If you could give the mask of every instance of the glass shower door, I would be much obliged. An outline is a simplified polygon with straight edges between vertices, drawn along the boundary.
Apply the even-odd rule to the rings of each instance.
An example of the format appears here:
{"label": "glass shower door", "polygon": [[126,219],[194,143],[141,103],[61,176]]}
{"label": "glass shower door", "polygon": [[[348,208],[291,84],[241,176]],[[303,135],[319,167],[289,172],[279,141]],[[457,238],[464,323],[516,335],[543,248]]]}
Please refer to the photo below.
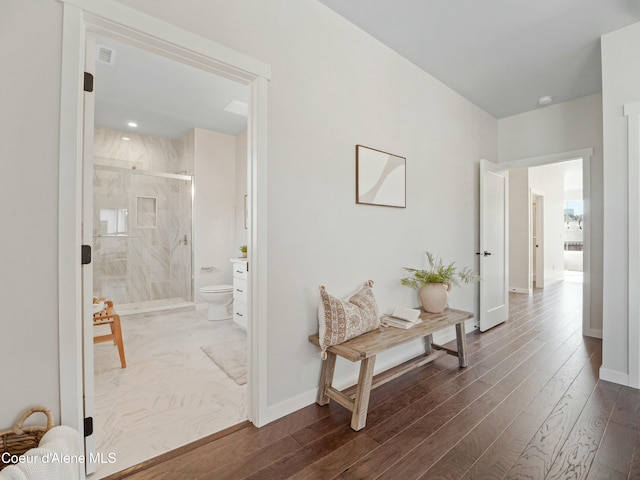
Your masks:
{"label": "glass shower door", "polygon": [[168,306],[173,303],[193,302],[192,259],[192,177],[187,175],[168,174],[96,165],[94,172],[94,221],[95,229],[94,256],[94,293],[111,299],[120,304],[157,304]]}

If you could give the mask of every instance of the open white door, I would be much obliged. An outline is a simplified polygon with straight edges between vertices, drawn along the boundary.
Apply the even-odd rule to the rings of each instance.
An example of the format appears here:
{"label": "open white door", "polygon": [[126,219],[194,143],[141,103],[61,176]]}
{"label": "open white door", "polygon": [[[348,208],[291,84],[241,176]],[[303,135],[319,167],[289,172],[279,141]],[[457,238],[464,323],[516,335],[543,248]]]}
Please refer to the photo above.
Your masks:
{"label": "open white door", "polygon": [[544,194],[531,190],[531,194],[532,212],[531,210],[532,223],[532,227],[535,232],[534,240],[531,246],[533,259],[533,279],[532,288],[537,289],[544,288],[545,277],[544,274]]}
{"label": "open white door", "polygon": [[503,170],[497,165],[481,159],[480,168],[480,273],[482,280],[480,284],[480,300],[479,329],[483,332],[507,320],[509,307],[508,300],[508,171]]}
{"label": "open white door", "polygon": [[[95,102],[92,83],[95,70],[96,38],[92,35],[87,35],[85,57],[85,71],[91,75],[91,82],[85,80],[84,105],[83,153],[83,190],[82,215],[83,219],[81,233],[83,246],[88,246],[93,250],[93,151],[94,117]],[[93,312],[93,263],[83,264],[82,270],[83,332],[83,395],[85,426],[89,422],[91,426],[85,434],[92,432],[93,419],[95,411],[94,390]],[[85,436],[85,465],[86,475],[96,471],[95,454],[95,434]]]}

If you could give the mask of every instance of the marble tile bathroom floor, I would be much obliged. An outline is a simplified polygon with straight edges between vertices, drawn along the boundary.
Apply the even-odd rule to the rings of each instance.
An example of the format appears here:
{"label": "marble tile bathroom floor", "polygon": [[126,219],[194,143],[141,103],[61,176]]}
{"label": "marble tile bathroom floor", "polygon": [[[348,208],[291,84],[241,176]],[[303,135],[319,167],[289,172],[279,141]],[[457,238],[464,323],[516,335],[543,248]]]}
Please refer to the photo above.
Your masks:
{"label": "marble tile bathroom floor", "polygon": [[[247,388],[236,384],[201,350],[201,346],[227,342],[239,338],[246,338],[246,332],[231,321],[211,322],[206,319],[206,310],[190,309],[121,316],[127,368],[121,369],[116,347],[109,342],[94,345],[95,370],[95,409],[94,426],[97,452],[105,455],[115,453],[116,462],[99,464],[96,472],[89,477],[93,480],[99,479],[241,422],[247,419]],[[96,327],[95,335],[101,334]]]}

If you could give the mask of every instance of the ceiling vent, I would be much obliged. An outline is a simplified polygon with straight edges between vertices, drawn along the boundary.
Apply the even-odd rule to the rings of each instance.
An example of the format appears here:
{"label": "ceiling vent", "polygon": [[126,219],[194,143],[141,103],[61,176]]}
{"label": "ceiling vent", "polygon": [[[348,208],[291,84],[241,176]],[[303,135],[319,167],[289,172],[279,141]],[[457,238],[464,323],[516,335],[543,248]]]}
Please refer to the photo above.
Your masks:
{"label": "ceiling vent", "polygon": [[115,57],[116,51],[108,47],[101,45],[97,45],[97,61],[110,65],[114,64]]}

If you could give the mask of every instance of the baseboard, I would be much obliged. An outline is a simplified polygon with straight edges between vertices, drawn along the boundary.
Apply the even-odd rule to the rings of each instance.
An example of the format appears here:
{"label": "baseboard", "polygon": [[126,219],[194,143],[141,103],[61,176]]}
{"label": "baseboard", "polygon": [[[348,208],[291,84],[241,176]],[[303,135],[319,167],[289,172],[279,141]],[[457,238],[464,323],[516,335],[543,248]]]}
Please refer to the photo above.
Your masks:
{"label": "baseboard", "polygon": [[599,375],[600,379],[614,383],[627,386],[629,383],[629,377],[627,373],[625,373],[601,367],[599,371]]}
{"label": "baseboard", "polygon": [[517,293],[532,295],[532,289],[516,287],[510,287],[509,290],[510,292]]}
{"label": "baseboard", "polygon": [[602,339],[602,330],[600,329],[587,329],[583,331],[583,335],[586,336],[594,338]]}
{"label": "baseboard", "polygon": [[267,407],[265,412],[261,414],[259,420],[254,424],[259,428],[264,426],[287,415],[314,403],[316,399],[317,392],[317,388],[314,388],[289,399]]}
{"label": "baseboard", "polygon": [[[259,422],[256,426],[261,427],[298,410],[315,403],[318,390],[316,387],[273,405],[267,407],[266,412],[260,416]],[[424,353],[424,342],[421,340],[416,340],[399,348],[391,356],[381,355],[376,359],[376,367],[374,370],[374,374],[382,372]],[[350,374],[334,378],[333,386],[340,390],[347,388],[357,383],[358,377],[358,372],[356,371]],[[452,326],[434,334],[434,343],[443,344],[456,339],[455,328]],[[473,323],[471,318],[466,325],[467,331],[471,331]]]}
{"label": "baseboard", "polygon": [[544,288],[546,288],[556,283],[558,283],[564,281],[564,277],[561,277],[547,281],[544,282]]}

